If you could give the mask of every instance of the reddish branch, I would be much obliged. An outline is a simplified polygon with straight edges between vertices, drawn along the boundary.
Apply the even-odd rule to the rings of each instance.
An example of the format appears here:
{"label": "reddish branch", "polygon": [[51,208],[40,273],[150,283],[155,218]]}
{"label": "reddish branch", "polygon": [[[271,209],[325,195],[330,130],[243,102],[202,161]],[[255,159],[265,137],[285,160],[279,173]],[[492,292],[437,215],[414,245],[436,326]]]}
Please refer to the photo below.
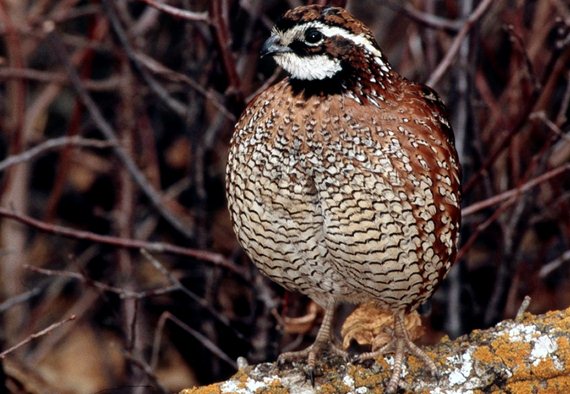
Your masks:
{"label": "reddish branch", "polygon": [[20,222],[45,232],[71,238],[90,241],[92,242],[130,249],[145,249],[151,252],[158,253],[168,253],[177,255],[186,256],[209,262],[215,265],[226,269],[242,277],[244,276],[243,270],[237,266],[220,254],[201,250],[186,248],[166,243],[158,242],[152,242],[101,235],[86,231],[73,229],[40,221],[31,217],[13,212],[5,208],[0,207],[0,216]]}
{"label": "reddish branch", "polygon": [[460,20],[451,20],[426,12],[422,12],[409,3],[404,3],[400,1],[392,0],[387,0],[386,4],[390,7],[402,12],[411,19],[431,28],[437,29],[441,29],[455,32],[459,30],[464,23]]}
{"label": "reddish branch", "polygon": [[[514,126],[503,138],[498,144],[498,148],[492,152],[478,170],[464,185],[463,190],[464,194],[468,194],[471,189],[483,176],[495,162],[503,151],[509,146],[512,139],[516,135],[527,125],[529,117],[534,113],[533,110],[544,94],[546,94],[546,88],[539,90],[534,90],[530,98],[524,102],[524,105],[520,112],[520,117]],[[565,68],[565,64],[570,57],[570,51],[563,52],[566,46],[570,45],[570,41],[555,46],[555,48],[551,53],[550,59],[545,66],[540,86],[547,86],[549,82],[555,80]],[[564,30],[556,29],[557,34],[562,35],[567,33],[570,38],[570,34]]]}
{"label": "reddish branch", "polygon": [[540,184],[565,172],[570,171],[570,164],[566,164],[555,168],[525,183],[518,187],[509,190],[489,198],[475,203],[461,210],[464,217],[475,213],[483,209],[497,204],[509,199],[520,195]]}
{"label": "reddish branch", "polygon": [[209,22],[208,12],[194,12],[174,7],[155,0],[139,0],[157,9],[175,17],[183,19],[190,21],[194,21]]}
{"label": "reddish branch", "polygon": [[[15,80],[9,82],[6,86],[6,93],[4,99],[4,120],[0,122],[0,128],[4,128],[10,138],[9,147],[10,154],[14,154],[18,153],[23,149],[24,143],[23,127],[25,119],[26,99],[27,93],[25,81],[21,80]],[[24,53],[20,36],[13,21],[9,2],[0,1],[0,25],[4,25],[5,31],[4,35],[5,37],[4,42],[8,64],[15,69],[25,69],[25,64]],[[6,188],[11,182],[11,175],[9,171],[0,184],[0,195],[4,194]]]}
{"label": "reddish branch", "polygon": [[470,31],[489,8],[493,4],[493,0],[483,0],[463,24],[463,26],[456,36],[445,56],[431,75],[426,84],[432,86],[438,83],[443,75],[450,66],[460,48],[463,41],[467,36]]}
{"label": "reddish branch", "polygon": [[228,80],[228,93],[235,96],[239,103],[243,102],[243,93],[241,90],[241,84],[239,76],[237,72],[235,60],[234,56],[231,51],[231,44],[232,40],[229,31],[228,24],[222,9],[222,0],[212,0],[210,4],[211,21],[224,68],[225,73]]}
{"label": "reddish branch", "polygon": [[64,46],[56,32],[52,32],[48,37],[55,52],[64,65],[68,74],[70,80],[79,98],[88,111],[97,127],[107,140],[112,143],[116,155],[128,171],[135,182],[149,199],[153,205],[163,218],[182,234],[189,238],[193,235],[188,229],[163,203],[162,197],[156,189],[150,184],[145,176],[139,168],[132,157],[128,155],[118,142],[117,135],[105,118],[94,101],[84,87],[75,67],[71,62]]}

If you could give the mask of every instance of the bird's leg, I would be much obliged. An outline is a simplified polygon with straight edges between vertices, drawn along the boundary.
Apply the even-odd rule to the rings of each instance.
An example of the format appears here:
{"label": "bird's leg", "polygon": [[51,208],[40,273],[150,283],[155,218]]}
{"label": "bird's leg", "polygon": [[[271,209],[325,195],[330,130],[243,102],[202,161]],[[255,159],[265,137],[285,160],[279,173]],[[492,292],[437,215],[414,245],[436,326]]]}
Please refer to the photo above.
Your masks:
{"label": "bird's leg", "polygon": [[329,350],[330,352],[347,360],[348,358],[348,353],[337,346],[333,342],[331,332],[332,322],[334,315],[335,307],[335,303],[329,303],[325,309],[325,313],[314,343],[305,349],[300,351],[282,353],[278,359],[279,364],[289,361],[303,358],[307,358],[307,364],[308,370],[312,383],[314,383],[314,370],[316,363],[316,359],[317,355],[325,350]]}
{"label": "bird's leg", "polygon": [[431,358],[409,339],[409,336],[405,326],[402,312],[394,313],[394,327],[391,342],[376,351],[360,354],[360,360],[374,359],[389,352],[394,352],[394,364],[391,377],[386,388],[386,393],[395,393],[401,378],[401,373],[406,353],[412,354],[420,359],[429,368],[432,375],[437,376],[437,368],[434,362]]}

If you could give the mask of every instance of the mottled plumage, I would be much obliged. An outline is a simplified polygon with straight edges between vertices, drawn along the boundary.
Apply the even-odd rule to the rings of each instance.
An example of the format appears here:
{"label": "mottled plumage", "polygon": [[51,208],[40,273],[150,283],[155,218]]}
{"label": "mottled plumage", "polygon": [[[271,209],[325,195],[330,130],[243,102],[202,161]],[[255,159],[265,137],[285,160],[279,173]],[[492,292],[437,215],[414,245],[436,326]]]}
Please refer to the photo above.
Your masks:
{"label": "mottled plumage", "polygon": [[[251,102],[237,123],[231,143],[227,169],[227,195],[234,228],[240,244],[263,273],[290,290],[306,294],[327,311],[315,345],[299,355],[308,355],[311,368],[318,350],[330,344],[330,324],[336,303],[373,301],[400,319],[403,313],[414,309],[431,295],[450,267],[455,257],[460,221],[460,171],[452,134],[443,105],[434,91],[423,85],[410,82],[392,70],[368,29],[343,9],[308,6],[289,11],[275,27],[261,52],[271,55],[291,76],[264,91]],[[396,322],[394,337],[403,341],[408,351],[417,352]],[[398,382],[394,376],[387,389],[394,390]]]}

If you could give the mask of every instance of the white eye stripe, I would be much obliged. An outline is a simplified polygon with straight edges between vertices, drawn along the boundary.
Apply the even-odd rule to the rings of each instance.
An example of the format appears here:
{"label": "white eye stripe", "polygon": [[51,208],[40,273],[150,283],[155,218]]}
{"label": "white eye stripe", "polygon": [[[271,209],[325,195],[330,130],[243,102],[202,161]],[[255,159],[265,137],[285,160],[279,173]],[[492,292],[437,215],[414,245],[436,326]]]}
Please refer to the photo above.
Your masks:
{"label": "white eye stripe", "polygon": [[313,21],[296,26],[283,32],[276,29],[273,30],[274,34],[278,34],[281,38],[284,45],[288,45],[296,39],[304,39],[304,35],[307,29],[312,28],[316,28],[326,37],[340,36],[351,41],[355,44],[363,47],[374,56],[381,57],[382,55],[381,51],[376,47],[373,44],[366,36],[353,34],[342,28],[334,26],[328,26],[320,22],[315,22]]}
{"label": "white eye stripe", "polygon": [[312,21],[294,27],[285,31],[280,31],[274,28],[273,33],[279,35],[283,45],[289,45],[295,40],[299,40],[304,41],[304,35],[307,29],[312,28],[316,28],[326,37],[330,37],[339,36],[354,43],[356,45],[362,47],[375,58],[376,63],[381,67],[384,72],[389,72],[390,67],[383,59],[382,53],[364,34],[356,35],[342,28],[335,26],[329,26],[317,21]]}
{"label": "white eye stripe", "polygon": [[376,47],[373,44],[366,36],[362,35],[357,35],[353,34],[342,28],[334,26],[328,26],[323,24],[319,22],[310,22],[300,26],[307,28],[313,27],[318,29],[324,36],[329,37],[339,36],[351,41],[355,44],[363,47],[374,56],[381,57],[382,55],[381,51]]}

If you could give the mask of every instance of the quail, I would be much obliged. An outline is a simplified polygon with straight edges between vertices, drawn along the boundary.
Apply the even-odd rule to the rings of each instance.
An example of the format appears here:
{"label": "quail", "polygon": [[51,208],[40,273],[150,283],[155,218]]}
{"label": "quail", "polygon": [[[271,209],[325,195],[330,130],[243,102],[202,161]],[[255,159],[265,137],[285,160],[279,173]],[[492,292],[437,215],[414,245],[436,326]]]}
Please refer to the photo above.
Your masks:
{"label": "quail", "polygon": [[337,303],[373,303],[395,316],[390,343],[378,351],[362,354],[361,359],[374,358],[391,351],[395,354],[391,377],[387,385],[388,393],[397,390],[405,354],[415,354],[435,373],[435,363],[410,340],[403,322],[404,314],[414,310],[432,294],[449,269],[455,259],[460,223],[460,167],[444,105],[433,89],[400,76],[389,64],[369,29],[343,8],[312,5],[290,9],[276,24],[261,50],[261,56],[271,56],[289,76],[263,91],[250,102],[236,125],[230,145],[226,174],[226,191],[230,214],[239,243],[261,272],[287,289],[305,294],[322,307],[325,313],[314,343],[305,350],[281,354],[280,360],[306,359],[311,371],[320,353],[326,351],[341,355],[347,354],[332,342],[331,324]]}

